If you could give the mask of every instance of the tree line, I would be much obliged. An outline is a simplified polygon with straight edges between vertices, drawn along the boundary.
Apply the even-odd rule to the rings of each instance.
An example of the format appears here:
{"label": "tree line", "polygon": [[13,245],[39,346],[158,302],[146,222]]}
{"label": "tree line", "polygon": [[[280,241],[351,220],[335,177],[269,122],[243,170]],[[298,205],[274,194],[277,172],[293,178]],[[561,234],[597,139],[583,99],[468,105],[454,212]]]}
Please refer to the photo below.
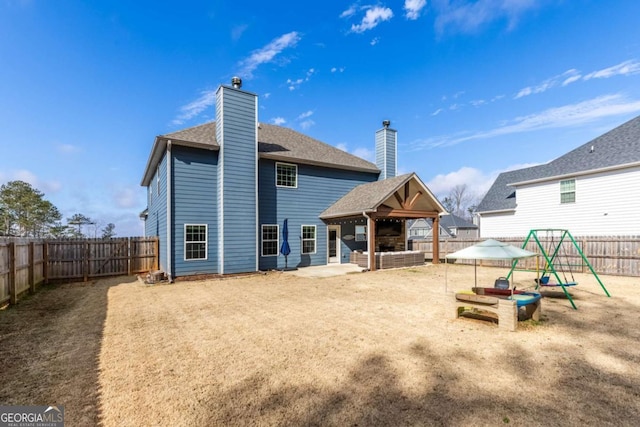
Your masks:
{"label": "tree line", "polygon": [[46,199],[44,193],[23,181],[17,180],[6,183],[0,186],[0,236],[47,238],[83,238],[92,237],[111,238],[116,236],[114,223],[109,223],[99,230],[100,222],[92,219],[85,215],[77,213],[68,218],[63,223],[63,216],[56,206]]}

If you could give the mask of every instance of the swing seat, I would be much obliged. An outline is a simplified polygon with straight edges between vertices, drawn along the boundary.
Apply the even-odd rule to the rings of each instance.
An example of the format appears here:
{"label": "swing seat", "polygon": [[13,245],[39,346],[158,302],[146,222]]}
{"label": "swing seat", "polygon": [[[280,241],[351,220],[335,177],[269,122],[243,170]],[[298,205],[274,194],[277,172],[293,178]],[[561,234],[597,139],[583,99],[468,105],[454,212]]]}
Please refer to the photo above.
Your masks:
{"label": "swing seat", "polygon": [[549,278],[550,277],[546,276],[545,277],[541,277],[538,281],[538,279],[534,279],[534,280],[539,286],[546,287],[557,287],[562,286],[566,287],[575,286],[579,283],[575,282],[559,283],[549,282]]}

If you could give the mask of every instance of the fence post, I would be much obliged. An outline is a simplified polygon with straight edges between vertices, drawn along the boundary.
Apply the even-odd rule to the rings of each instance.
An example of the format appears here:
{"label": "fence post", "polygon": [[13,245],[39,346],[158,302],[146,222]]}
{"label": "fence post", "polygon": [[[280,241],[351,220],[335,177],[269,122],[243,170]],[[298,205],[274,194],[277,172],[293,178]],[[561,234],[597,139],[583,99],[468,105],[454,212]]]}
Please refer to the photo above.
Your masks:
{"label": "fence post", "polygon": [[90,250],[89,245],[89,241],[85,240],[84,244],[83,257],[83,274],[84,282],[88,282],[89,268],[89,252]]}
{"label": "fence post", "polygon": [[47,241],[43,241],[43,276],[44,284],[48,284],[49,280],[49,265],[48,248],[49,242]]}
{"label": "fence post", "polygon": [[131,277],[132,271],[133,254],[132,245],[132,239],[129,237],[127,237],[127,252],[128,256],[127,263],[127,275]]}
{"label": "fence post", "polygon": [[17,302],[17,293],[16,274],[15,251],[15,242],[11,241],[8,245],[9,269],[9,274],[8,278],[9,282],[10,304],[15,305]]}
{"label": "fence post", "polygon": [[34,294],[36,290],[35,279],[35,271],[34,246],[34,242],[30,240],[28,248],[28,263],[29,267],[28,273],[29,289],[30,293]]}
{"label": "fence post", "polygon": [[588,258],[586,251],[587,244],[586,242],[586,238],[585,238],[581,240],[582,247],[581,249],[584,256],[585,257],[583,258],[581,258],[581,272],[584,274],[586,271],[586,266],[584,260],[584,258],[586,258]]}
{"label": "fence post", "polygon": [[159,242],[159,238],[155,236],[154,241],[154,255],[155,253],[154,262],[154,271],[158,271],[159,269],[159,249],[160,251]]}

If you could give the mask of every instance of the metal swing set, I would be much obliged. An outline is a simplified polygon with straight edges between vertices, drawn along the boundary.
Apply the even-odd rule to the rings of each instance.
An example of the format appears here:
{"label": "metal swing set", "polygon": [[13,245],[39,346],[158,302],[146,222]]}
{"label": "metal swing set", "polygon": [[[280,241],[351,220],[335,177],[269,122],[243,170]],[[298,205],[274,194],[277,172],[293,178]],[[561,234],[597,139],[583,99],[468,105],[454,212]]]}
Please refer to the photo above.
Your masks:
{"label": "metal swing set", "polygon": [[[574,309],[577,309],[572,297],[566,288],[578,285],[574,278],[572,266],[581,268],[587,266],[604,291],[607,297],[611,296],[590,263],[569,231],[565,229],[531,229],[522,246],[523,250],[531,239],[533,239],[545,261],[541,276],[536,281],[535,289],[537,290],[541,287],[560,287]],[[580,258],[582,263],[578,264],[571,264],[566,245],[572,244]],[[546,249],[539,238],[540,234],[545,235],[548,244]],[[514,260],[512,267],[507,277],[508,279],[515,270],[518,260]],[[552,275],[556,282],[549,282]],[[568,272],[570,279],[566,276]]]}

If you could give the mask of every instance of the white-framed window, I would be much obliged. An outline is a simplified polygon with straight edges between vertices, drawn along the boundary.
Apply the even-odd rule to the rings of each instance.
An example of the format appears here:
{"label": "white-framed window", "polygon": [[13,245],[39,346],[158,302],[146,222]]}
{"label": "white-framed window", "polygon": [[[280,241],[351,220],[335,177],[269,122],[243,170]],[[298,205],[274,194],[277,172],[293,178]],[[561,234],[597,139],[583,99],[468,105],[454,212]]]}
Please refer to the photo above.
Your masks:
{"label": "white-framed window", "polygon": [[208,228],[206,224],[185,224],[184,229],[184,240],[185,244],[184,251],[184,260],[207,260],[207,235],[208,237],[207,228]]}
{"label": "white-framed window", "polygon": [[302,225],[302,243],[301,248],[302,254],[312,254],[316,253],[316,225]]}
{"label": "white-framed window", "polygon": [[158,164],[157,168],[156,177],[156,194],[160,195],[160,168]]}
{"label": "white-framed window", "polygon": [[355,241],[367,241],[367,229],[366,225],[356,225],[355,228]]}
{"label": "white-framed window", "polygon": [[279,187],[293,188],[297,188],[297,165],[291,164],[282,163],[276,162],[276,186]]}
{"label": "white-framed window", "polygon": [[277,225],[264,224],[262,227],[262,256],[277,256],[279,251],[279,226]]}
{"label": "white-framed window", "polygon": [[575,179],[571,179],[567,180],[560,180],[560,203],[562,204],[575,203],[576,198],[575,189]]}

